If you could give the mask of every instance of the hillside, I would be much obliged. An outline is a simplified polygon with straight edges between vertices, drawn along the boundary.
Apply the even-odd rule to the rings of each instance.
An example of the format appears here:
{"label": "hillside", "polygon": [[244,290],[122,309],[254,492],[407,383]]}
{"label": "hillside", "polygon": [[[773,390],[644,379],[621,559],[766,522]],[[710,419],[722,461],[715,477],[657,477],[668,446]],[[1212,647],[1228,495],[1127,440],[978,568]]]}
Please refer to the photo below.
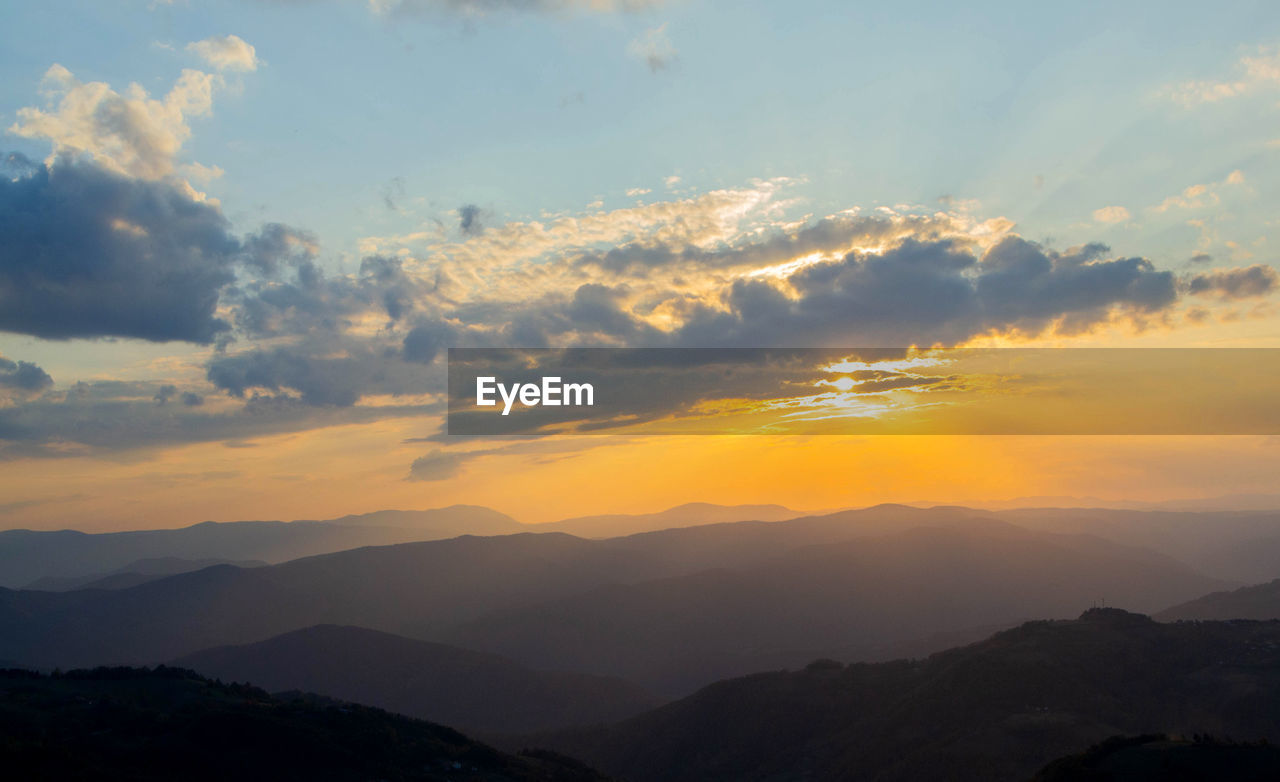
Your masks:
{"label": "hillside", "polygon": [[1034,621],[973,645],[937,654],[925,660],[849,665],[820,660],[799,671],[760,674],[714,684],[689,697],[611,727],[542,736],[539,741],[634,782],[721,779],[750,780],[979,780],[1028,778],[1048,762],[1113,735],[1164,732],[1183,734],[1210,733],[1245,740],[1280,737],[1280,623],[1159,624],[1143,616],[1112,609],[1093,609],[1073,621]]}
{"label": "hillside", "polygon": [[1164,557],[1093,538],[1035,533],[952,509],[921,510],[890,507],[781,522],[720,524],[597,541],[557,533],[478,537],[364,548],[251,569],[218,566],[121,590],[61,592],[0,591],[0,658],[46,668],[163,662],[215,646],[250,643],[318,624],[352,625],[504,655],[528,667],[620,676],[675,696],[725,676],[800,662],[818,655],[870,660],[900,653],[906,641],[915,653],[933,651],[972,636],[974,628],[1006,625],[1034,617],[1069,617],[1101,599],[1154,611],[1223,586]]}
{"label": "hillside", "polygon": [[1170,779],[1182,782],[1217,782],[1222,779],[1237,782],[1270,782],[1280,778],[1280,749],[1267,743],[1242,743],[1198,735],[1188,739],[1155,734],[1135,737],[1113,737],[1079,754],[1062,758],[1048,765],[1035,776],[1032,782],[1165,782]]}
{"label": "hillside", "polygon": [[113,669],[78,671],[51,677],[15,671],[0,671],[0,760],[9,779],[76,779],[148,781],[252,779],[329,780],[463,780],[503,782],[587,782],[604,779],[577,762],[549,754],[512,756],[473,741],[449,728],[351,704],[277,699],[252,686],[219,684],[180,669]]}
{"label": "hillside", "polygon": [[1129,510],[1095,508],[1025,508],[994,513],[992,517],[1030,529],[1056,533],[1096,535],[1121,544],[1148,548],[1186,563],[1207,574],[1237,583],[1255,583],[1280,577],[1280,510],[1234,511],[1225,510],[1207,511]]}
{"label": "hillside", "polygon": [[273,563],[364,546],[448,538],[466,534],[507,534],[524,529],[519,523],[498,512],[469,505],[424,511],[389,511],[326,521],[276,521],[206,522],[179,529],[149,530],[92,534],[69,530],[54,531],[0,530],[0,586],[15,588],[43,578],[80,577],[113,573],[139,560],[162,558],[235,561],[256,560]]}
{"label": "hillside", "polygon": [[177,659],[173,665],[226,681],[246,681],[273,691],[300,690],[357,702],[483,734],[524,732],[612,722],[658,706],[658,698],[620,680],[579,674],[534,671],[498,656],[415,640],[356,627],[315,626],[253,644],[212,649]]}
{"label": "hillside", "polygon": [[160,557],[137,560],[108,573],[99,573],[70,577],[43,577],[23,587],[28,590],[49,591],[69,591],[77,589],[120,589],[134,586],[167,576],[194,571],[217,565],[230,565],[238,567],[258,567],[267,564],[259,560],[236,561],[217,559],[186,559],[175,557]]}
{"label": "hillside", "polygon": [[1167,609],[1156,615],[1160,621],[1249,619],[1262,620],[1280,619],[1280,578],[1270,582],[1229,591],[1214,592]]}
{"label": "hillside", "polygon": [[[922,527],[892,534],[800,548],[748,565],[638,583],[607,586],[548,603],[498,611],[460,628],[457,643],[506,655],[536,667],[556,666],[625,678],[675,696],[717,679],[780,667],[798,666],[818,656],[863,660],[887,659],[905,652],[903,644],[937,634],[962,634],[975,628],[1012,624],[1032,617],[1067,618],[1102,599],[1148,611],[1167,606],[1170,595],[1193,595],[1198,585],[1215,583],[1180,565],[1143,551],[1123,548],[1094,539],[1038,535],[996,523],[943,529]],[[934,652],[951,644],[945,641],[916,651]]]}
{"label": "hillside", "polygon": [[725,506],[707,503],[686,503],[660,512],[644,514],[611,514],[577,517],[532,526],[533,531],[556,531],[587,538],[610,538],[666,529],[748,521],[775,522],[801,517],[807,515],[777,504]]}

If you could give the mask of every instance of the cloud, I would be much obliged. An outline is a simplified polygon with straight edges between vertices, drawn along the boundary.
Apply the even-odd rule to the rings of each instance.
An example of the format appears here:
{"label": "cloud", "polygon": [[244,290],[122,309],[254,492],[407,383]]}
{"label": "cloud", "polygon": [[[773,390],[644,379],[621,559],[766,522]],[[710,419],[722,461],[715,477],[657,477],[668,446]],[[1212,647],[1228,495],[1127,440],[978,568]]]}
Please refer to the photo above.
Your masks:
{"label": "cloud", "polygon": [[0,398],[12,398],[17,397],[26,398],[35,396],[52,387],[53,383],[51,376],[35,363],[24,361],[16,361],[0,356]]}
{"label": "cloud", "polygon": [[172,184],[131,179],[87,163],[63,162],[15,180],[0,180],[0,330],[52,339],[80,337],[125,336],[154,341],[180,340],[206,344],[230,326],[215,316],[219,290],[234,279],[232,269],[242,249],[220,212],[211,205],[194,201]]}
{"label": "cloud", "polygon": [[632,56],[644,61],[653,73],[665,69],[677,59],[677,52],[666,32],[666,23],[656,28],[650,29],[632,41],[628,46],[628,53]]}
{"label": "cloud", "polygon": [[471,236],[477,236],[483,233],[484,227],[481,221],[482,211],[479,207],[473,204],[466,204],[458,208],[459,228],[464,235]]}
{"label": "cloud", "polygon": [[10,132],[25,138],[43,138],[52,142],[53,149],[46,163],[51,164],[56,158],[90,155],[100,167],[136,178],[155,180],[176,174],[178,152],[190,135],[189,118],[208,115],[212,107],[212,97],[217,77],[195,70],[185,69],[177,82],[162,100],[153,99],[139,84],[131,84],[121,95],[104,82],[81,83],[63,66],[55,64],[46,73],[40,89],[47,101],[44,108],[25,107],[17,110],[18,121],[9,128]]}
{"label": "cloud", "polygon": [[176,182],[132,179],[86,161],[63,160],[52,166],[37,165],[16,178],[0,178],[0,330],[50,339],[132,337],[155,342],[180,341],[208,344],[232,326],[216,314],[221,291],[235,279],[235,268],[273,269],[289,244],[277,236],[288,229],[269,226],[264,234],[241,239],[230,233],[228,223],[216,206],[192,199]]}
{"label": "cloud", "polygon": [[255,71],[259,64],[255,48],[236,35],[230,34],[222,36],[215,36],[196,42],[189,43],[186,47],[187,51],[193,52],[212,67],[218,70],[249,72]]}
{"label": "cloud", "polygon": [[297,399],[306,405],[350,407],[370,395],[405,396],[423,396],[442,393],[443,370],[422,363],[407,361],[395,350],[376,340],[317,338],[291,345],[268,348],[256,348],[235,354],[215,356],[208,364],[207,378],[215,387],[241,399],[258,393]]}
{"label": "cloud", "polygon": [[162,384],[102,381],[74,384],[67,392],[46,391],[34,400],[0,407],[0,460],[19,458],[52,458],[135,451],[196,442],[241,442],[245,439],[286,432],[302,431],[328,426],[356,424],[397,417],[430,414],[433,409],[419,404],[341,407],[330,405],[311,405],[286,395],[252,396],[237,404],[210,404],[196,391],[183,391],[178,397],[183,404],[158,405],[154,399]]}
{"label": "cloud", "polygon": [[1198,274],[1190,278],[1188,285],[1189,292],[1196,296],[1215,295],[1224,299],[1238,299],[1259,297],[1267,295],[1274,291],[1280,283],[1280,274],[1272,267],[1260,264],[1247,267],[1215,270]]}
{"label": "cloud", "polygon": [[1238,186],[1244,184],[1245,180],[1244,174],[1239,170],[1234,170],[1228,174],[1225,179],[1219,182],[1201,183],[1190,185],[1177,195],[1167,197],[1159,204],[1151,208],[1154,212],[1162,213],[1175,209],[1198,209],[1218,205],[1221,201],[1221,193],[1228,186]]}
{"label": "cloud", "polygon": [[738,279],[724,293],[719,307],[702,307],[672,335],[676,344],[716,346],[919,344],[956,344],[982,334],[1018,331],[1032,336],[1050,330],[1078,331],[1108,319],[1115,308],[1135,313],[1155,313],[1171,305],[1177,297],[1174,277],[1141,258],[1103,259],[1107,247],[1095,243],[1060,254],[1016,236],[1007,236],[980,256],[955,240],[925,241],[909,238],[891,249],[873,253],[851,253],[840,259],[806,266],[783,280]]}
{"label": "cloud", "polygon": [[503,449],[496,448],[470,451],[455,451],[441,450],[419,457],[412,463],[407,480],[428,482],[445,480],[457,476],[466,462],[487,455],[499,452]]}
{"label": "cloud", "polygon": [[1108,206],[1095,210],[1093,213],[1094,220],[1101,223],[1110,224],[1125,222],[1130,219],[1130,214],[1128,210],[1121,206]]}
{"label": "cloud", "polygon": [[1213,103],[1241,96],[1264,88],[1273,87],[1280,83],[1280,51],[1260,47],[1256,55],[1242,57],[1235,68],[1241,73],[1237,78],[1225,80],[1193,80],[1166,88],[1164,92],[1169,98],[1187,107],[1208,103]]}
{"label": "cloud", "polygon": [[369,0],[369,7],[377,14],[443,12],[472,17],[481,17],[494,14],[516,12],[538,13],[553,12],[620,13],[638,12],[660,7],[668,0]]}

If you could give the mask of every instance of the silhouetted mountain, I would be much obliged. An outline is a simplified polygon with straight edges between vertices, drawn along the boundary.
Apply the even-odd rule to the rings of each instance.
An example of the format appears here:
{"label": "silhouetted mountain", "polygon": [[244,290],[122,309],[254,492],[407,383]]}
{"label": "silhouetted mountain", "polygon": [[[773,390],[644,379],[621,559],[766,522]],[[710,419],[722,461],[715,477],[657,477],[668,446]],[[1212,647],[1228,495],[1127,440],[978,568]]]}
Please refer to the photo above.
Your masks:
{"label": "silhouetted mountain", "polygon": [[1280,578],[1267,583],[1228,591],[1215,592],[1175,606],[1157,614],[1157,618],[1162,621],[1252,619],[1265,620],[1280,619]]}
{"label": "silhouetted mountain", "polygon": [[610,538],[666,529],[746,521],[774,522],[796,518],[806,514],[776,504],[728,506],[697,502],[683,504],[657,513],[641,514],[612,514],[578,517],[531,526],[531,531],[545,532],[556,531],[587,538]]}
{"label": "silhouetted mountain", "polygon": [[1123,544],[1148,548],[1188,564],[1206,574],[1237,583],[1254,583],[1280,577],[1280,510],[1188,512],[1075,508],[1043,508],[1002,511],[992,514],[996,518],[1030,529],[1071,534],[1091,534]]}
{"label": "silhouetted mountain", "polygon": [[[673,695],[728,675],[810,658],[815,654],[871,658],[940,648],[980,626],[1004,625],[1037,616],[1070,616],[1101,598],[1149,609],[1167,606],[1222,586],[1166,558],[1093,538],[1035,533],[955,509],[924,510],[890,506],[785,522],[708,525],[595,542],[555,533],[448,540],[359,549],[247,570],[218,566],[117,591],[0,592],[0,657],[42,667],[163,662],[213,646],[248,643],[317,624],[353,625],[501,654],[532,668],[618,675]],[[932,635],[939,645],[921,646]]]}
{"label": "silhouetted mountain", "polygon": [[820,660],[799,671],[767,673],[716,683],[689,697],[613,726],[539,736],[538,742],[573,755],[632,782],[699,780],[982,780],[1027,778],[1051,760],[1114,735],[1164,731],[1186,735],[1203,732],[1251,741],[1280,735],[1280,623],[1156,623],[1147,617],[1113,609],[1095,609],[1072,621],[1035,621],[980,643],[936,654],[926,660],[847,665]]}
{"label": "silhouetted mountain", "polygon": [[[68,530],[56,531],[0,530],[0,586],[13,588],[46,577],[76,577],[114,572],[139,559],[171,557],[184,559],[257,560],[273,563],[364,546],[448,538],[466,534],[507,534],[524,528],[519,523],[498,512],[470,505],[425,511],[387,511],[325,522],[311,521],[283,522],[276,521],[206,522],[179,529],[92,534]],[[394,522],[397,526],[372,526],[380,521]]]}
{"label": "silhouetted mountain", "polygon": [[[740,568],[710,570],[667,579],[607,586],[548,603],[499,611],[463,627],[457,637],[461,645],[505,654],[537,668],[555,666],[630,679],[669,694],[680,694],[717,679],[765,669],[800,665],[818,655],[865,660],[897,656],[894,646],[936,634],[962,633],[974,627],[1010,624],[1032,617],[1067,618],[1102,599],[1150,611],[1166,605],[1168,595],[1188,594],[1212,580],[1158,555],[1087,537],[1055,536],[1033,533],[996,522],[978,521],[946,529],[923,527],[893,534],[800,548]],[[943,642],[924,651],[936,651],[952,644]]]}
{"label": "silhouetted mountain", "polygon": [[254,644],[216,648],[180,658],[172,664],[226,681],[246,681],[273,691],[298,690],[319,693],[485,734],[521,732],[613,722],[659,705],[661,700],[622,680],[578,674],[534,671],[501,657],[360,628],[327,625],[303,629]]}
{"label": "silhouetted mountain", "polygon": [[1161,734],[1132,737],[1113,737],[1080,754],[1062,758],[1048,765],[1035,776],[1033,782],[1192,782],[1272,782],[1280,778],[1280,749],[1267,743],[1241,743],[1198,735],[1191,739],[1174,739]]}
{"label": "silhouetted mountain", "polygon": [[546,752],[512,756],[473,741],[449,728],[352,704],[277,699],[252,686],[220,684],[179,669],[103,669],[50,676],[0,670],[0,758],[6,778],[18,780],[75,779],[148,781],[173,780],[471,780],[546,782],[590,782],[604,778],[578,762]]}
{"label": "silhouetted mountain", "polygon": [[507,515],[486,507],[458,504],[437,509],[421,510],[383,510],[331,519],[328,523],[349,526],[382,527],[420,530],[437,539],[457,536],[462,534],[485,535],[512,534],[528,530],[526,526]]}
{"label": "silhouetted mountain", "polygon": [[131,587],[166,576],[195,571],[216,565],[232,565],[238,567],[258,567],[268,564],[259,560],[236,561],[213,559],[192,560],[173,557],[162,557],[138,560],[111,572],[75,577],[45,577],[26,585],[23,589],[49,591],[66,591],[83,588],[98,589],[119,589]]}

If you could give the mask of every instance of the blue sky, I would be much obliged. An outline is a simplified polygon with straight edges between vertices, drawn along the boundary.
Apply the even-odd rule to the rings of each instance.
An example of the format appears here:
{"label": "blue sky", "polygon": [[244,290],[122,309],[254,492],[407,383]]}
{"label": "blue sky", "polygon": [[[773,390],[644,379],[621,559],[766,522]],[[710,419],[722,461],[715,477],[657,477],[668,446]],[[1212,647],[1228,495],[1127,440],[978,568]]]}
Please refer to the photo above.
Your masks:
{"label": "blue sky", "polygon": [[[661,195],[665,177],[678,175],[689,190],[739,186],[757,177],[804,177],[801,208],[817,215],[856,205],[935,204],[939,195],[980,201],[985,213],[1006,215],[1035,237],[1080,242],[1078,224],[1100,205],[1128,204],[1131,211],[1243,167],[1266,196],[1275,175],[1271,139],[1280,92],[1189,109],[1161,97],[1161,90],[1184,81],[1234,79],[1239,58],[1280,38],[1280,17],[1268,3],[1166,4],[1154,15],[1150,3],[923,5],[909,13],[863,3],[672,2],[632,13],[500,11],[478,14],[445,11],[376,13],[360,2],[236,2],[219,3],[44,3],[12,8],[3,35],[0,109],[8,126],[16,108],[36,103],[35,87],[48,66],[59,62],[83,81],[104,81],[118,88],[135,81],[155,95],[166,91],[182,68],[201,65],[183,46],[213,35],[236,34],[256,48],[263,65],[215,98],[212,116],[195,119],[183,156],[227,172],[208,187],[239,226],[273,219],[317,232],[329,254],[352,253],[361,235],[402,232],[468,202],[514,218],[580,210],[598,199],[611,206],[629,203],[625,190],[646,187]],[[653,73],[627,46],[662,25],[677,54],[668,67]],[[6,147],[43,157],[47,143],[8,138]],[[1178,235],[1152,238],[1165,253],[1176,254]],[[382,195],[393,189],[406,213],[386,210]]]}
{"label": "blue sky", "polygon": [[[272,492],[301,441],[313,478],[344,492],[374,486],[401,506],[475,500],[511,462],[537,487],[564,484],[536,478],[548,454],[440,440],[443,348],[502,345],[982,345],[1280,346],[1274,205],[1280,192],[1280,12],[1274,3],[992,3],[714,2],[706,0],[233,0],[221,2],[11,2],[0,30],[0,147],[8,173],[0,186],[0,448],[18,503],[11,523],[53,524],[85,517],[169,519],[195,495],[219,499],[225,517],[272,507],[280,515],[323,515],[332,493],[305,500]],[[248,444],[267,457],[241,485],[238,505],[201,478]],[[1074,487],[1024,481],[1018,493],[1099,494],[1084,475]],[[343,499],[343,513],[371,509]]]}

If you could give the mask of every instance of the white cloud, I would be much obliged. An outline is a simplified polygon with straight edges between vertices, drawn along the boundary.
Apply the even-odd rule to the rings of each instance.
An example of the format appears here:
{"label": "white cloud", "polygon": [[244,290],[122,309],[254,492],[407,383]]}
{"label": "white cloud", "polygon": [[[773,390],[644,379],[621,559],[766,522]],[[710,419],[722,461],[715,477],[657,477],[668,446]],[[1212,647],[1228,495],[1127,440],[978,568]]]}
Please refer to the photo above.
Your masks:
{"label": "white cloud", "polygon": [[1243,185],[1245,181],[1245,176],[1241,170],[1233,170],[1222,182],[1194,184],[1184,189],[1180,194],[1168,197],[1159,204],[1152,207],[1153,211],[1163,213],[1175,208],[1182,209],[1197,209],[1218,205],[1222,199],[1220,193],[1225,186],[1236,186]]}
{"label": "white cloud", "polygon": [[248,72],[255,71],[259,64],[254,47],[235,35],[227,35],[212,37],[188,44],[186,50],[194,53],[215,69]]}
{"label": "white cloud", "polygon": [[667,35],[665,23],[659,27],[647,30],[644,34],[633,40],[628,46],[628,53],[633,56],[646,62],[651,71],[656,72],[666,68],[677,58],[677,51]]}
{"label": "white cloud", "polygon": [[103,82],[81,82],[65,67],[56,63],[46,73],[40,89],[47,102],[44,108],[27,107],[17,110],[18,119],[8,131],[26,138],[43,138],[52,141],[51,163],[58,155],[89,154],[100,166],[137,178],[162,179],[175,173],[179,150],[190,135],[189,118],[208,115],[211,111],[213,91],[219,77],[186,68],[171,90],[161,99],[152,99],[143,87],[133,82],[121,94]]}
{"label": "white cloud", "polygon": [[440,11],[478,17],[496,13],[521,11],[532,12],[578,11],[593,13],[626,13],[642,11],[662,6],[667,0],[368,0],[368,6],[375,13],[384,15],[399,12],[417,12]]}
{"label": "white cloud", "polygon": [[1107,206],[1094,211],[1093,216],[1096,222],[1111,224],[1125,222],[1129,220],[1131,216],[1129,212],[1125,207],[1119,206]]}
{"label": "white cloud", "polygon": [[1209,80],[1193,80],[1169,87],[1164,92],[1175,101],[1189,107],[1204,103],[1211,103],[1240,96],[1262,87],[1280,85],[1280,51],[1260,49],[1257,56],[1242,57],[1237,64],[1237,69],[1243,72],[1239,78],[1219,81]]}

